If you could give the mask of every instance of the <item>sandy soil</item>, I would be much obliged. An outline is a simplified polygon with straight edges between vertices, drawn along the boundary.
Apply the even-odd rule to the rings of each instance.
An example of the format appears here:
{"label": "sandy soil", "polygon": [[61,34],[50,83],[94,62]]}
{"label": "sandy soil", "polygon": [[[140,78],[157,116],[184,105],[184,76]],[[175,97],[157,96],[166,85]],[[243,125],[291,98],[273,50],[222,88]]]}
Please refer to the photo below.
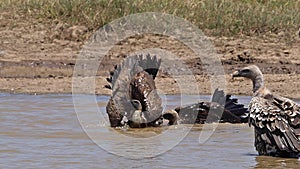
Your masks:
{"label": "sandy soil", "polygon": [[[17,22],[15,25],[9,24],[14,18],[9,18],[0,21],[0,35],[1,39],[0,44],[0,92],[21,93],[72,93],[72,77],[77,55],[84,43],[82,40],[91,35],[86,27],[78,26],[69,27],[58,22],[49,23],[45,25],[38,22]],[[233,38],[221,37],[210,37],[211,42],[213,43],[222,62],[227,78],[226,88],[229,93],[239,95],[251,95],[251,82],[243,79],[231,80],[230,75],[236,67],[242,67],[251,64],[257,64],[262,70],[265,75],[267,86],[276,93],[292,98],[300,98],[300,74],[300,40],[299,38],[287,45],[283,40],[283,33],[266,38],[248,37]],[[189,48],[172,38],[152,35],[143,35],[130,38],[115,45],[101,62],[96,77],[96,94],[110,94],[110,91],[103,87],[106,83],[105,79],[108,75],[108,71],[113,69],[114,65],[121,62],[127,54],[136,51],[147,48],[158,48],[169,51],[176,55],[184,61],[192,71],[196,78],[198,87],[201,94],[209,94],[211,90],[209,78],[203,69],[203,65],[201,62]],[[175,80],[166,73],[161,72],[156,80],[157,87],[166,94],[175,94],[181,92],[177,85]],[[1,18],[5,18],[6,14],[1,12]]]}

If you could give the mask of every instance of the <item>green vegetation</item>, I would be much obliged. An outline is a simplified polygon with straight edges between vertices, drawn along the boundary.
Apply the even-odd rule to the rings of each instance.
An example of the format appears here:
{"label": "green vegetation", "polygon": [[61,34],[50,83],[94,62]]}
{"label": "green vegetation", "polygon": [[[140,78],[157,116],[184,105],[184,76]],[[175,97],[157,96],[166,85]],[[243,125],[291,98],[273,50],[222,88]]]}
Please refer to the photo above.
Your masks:
{"label": "green vegetation", "polygon": [[242,34],[251,35],[259,35],[269,33],[275,33],[284,32],[293,37],[300,25],[300,0],[208,0],[192,0],[188,1],[176,0],[86,0],[1,0],[0,5],[0,10],[5,11],[9,11],[13,14],[20,14],[28,18],[35,18],[42,22],[48,22],[52,20],[57,20],[72,25],[83,25],[89,28],[89,30],[94,30],[113,20],[130,14],[144,12],[160,12],[172,14],[187,19],[204,31],[217,36],[238,36]]}

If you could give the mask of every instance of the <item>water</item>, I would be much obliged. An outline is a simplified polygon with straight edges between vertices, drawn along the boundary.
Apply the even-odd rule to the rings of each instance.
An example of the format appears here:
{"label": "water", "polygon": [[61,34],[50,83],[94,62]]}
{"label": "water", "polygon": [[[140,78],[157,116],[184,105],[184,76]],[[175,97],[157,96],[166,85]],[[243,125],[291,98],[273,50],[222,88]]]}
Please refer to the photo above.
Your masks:
{"label": "water", "polygon": [[[115,168],[235,168],[299,168],[300,164],[299,159],[290,159],[258,156],[253,145],[254,138],[253,133],[253,128],[249,128],[247,124],[220,124],[210,138],[200,145],[199,141],[200,133],[207,129],[202,125],[181,125],[168,127],[141,129],[110,129],[105,112],[105,107],[108,97],[99,95],[96,99],[99,109],[103,114],[93,112],[94,104],[88,101],[94,96],[79,96],[80,104],[76,105],[77,110],[84,111],[78,115],[80,123],[74,109],[72,95],[22,95],[0,94],[1,103],[0,108],[0,168]],[[180,96],[166,96],[164,100],[167,100],[166,109],[179,104]],[[184,103],[192,103],[200,97],[194,96],[187,96]],[[248,103],[250,97],[241,97],[241,102]],[[210,99],[207,95],[201,99]],[[102,121],[97,119],[101,117]]]}

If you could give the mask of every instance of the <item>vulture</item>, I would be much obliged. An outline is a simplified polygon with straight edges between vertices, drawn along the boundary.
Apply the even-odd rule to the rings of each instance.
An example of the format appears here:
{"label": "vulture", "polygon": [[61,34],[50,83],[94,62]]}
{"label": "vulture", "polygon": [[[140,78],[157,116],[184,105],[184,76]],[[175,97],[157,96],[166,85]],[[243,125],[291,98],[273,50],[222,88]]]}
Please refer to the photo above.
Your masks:
{"label": "vulture", "polygon": [[[183,124],[200,124],[216,122],[221,122],[226,123],[224,122],[235,123],[246,123],[248,114],[249,113],[247,108],[245,108],[243,104],[239,104],[237,98],[232,98],[231,95],[225,95],[223,90],[216,89],[213,94],[212,101],[210,102],[206,101],[200,102],[195,103],[181,107],[177,107],[173,110],[169,110],[163,114],[164,119],[169,120],[169,125],[178,124],[178,123]],[[210,112],[210,118],[208,116]]]}
{"label": "vulture", "polygon": [[274,94],[264,86],[264,80],[263,75],[260,69],[256,65],[252,65],[243,68],[236,71],[232,74],[233,78],[236,77],[243,77],[252,80],[253,86],[253,96],[249,104],[249,115],[248,120],[249,126],[254,126],[255,138],[255,147],[259,155],[283,157],[298,158],[300,151],[300,107],[293,101],[287,98]]}
{"label": "vulture", "polygon": [[[173,110],[169,110],[163,113],[162,101],[156,90],[155,81],[161,62],[162,61],[158,57],[147,54],[148,55],[136,55],[127,57],[121,64],[117,65],[106,80],[109,84],[104,86],[112,91],[112,93],[106,107],[106,111],[108,115],[111,127],[119,127],[128,126],[134,128],[155,127],[163,125],[163,120],[168,120],[168,125],[183,124],[189,124],[211,122],[227,122],[236,123],[247,122],[248,110],[242,104],[238,104],[238,100],[229,95],[225,95],[223,90],[216,90],[213,95],[212,102],[199,102],[182,107],[178,107]],[[209,113],[212,113],[211,118],[207,118]]]}
{"label": "vulture", "polygon": [[121,127],[127,125],[133,128],[141,128],[150,126],[152,127],[159,126],[163,123],[162,114],[163,108],[161,99],[158,94],[156,90],[155,82],[154,81],[161,63],[161,59],[160,59],[155,56],[150,56],[149,54],[145,56],[143,55],[136,55],[126,58],[120,65],[116,65],[114,70],[110,72],[110,76],[106,80],[110,83],[104,87],[112,90],[112,94],[108,102],[106,107],[106,111],[108,115],[111,127]]}

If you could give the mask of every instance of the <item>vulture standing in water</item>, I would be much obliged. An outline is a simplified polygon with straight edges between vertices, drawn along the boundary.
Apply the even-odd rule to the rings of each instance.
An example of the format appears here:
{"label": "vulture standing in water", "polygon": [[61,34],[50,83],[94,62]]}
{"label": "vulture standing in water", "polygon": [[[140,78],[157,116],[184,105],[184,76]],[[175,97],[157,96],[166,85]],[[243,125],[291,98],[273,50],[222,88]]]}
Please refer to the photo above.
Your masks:
{"label": "vulture standing in water", "polygon": [[253,84],[253,96],[250,102],[249,107],[250,112],[249,115],[249,126],[253,125],[255,129],[255,145],[256,149],[260,155],[264,155],[285,157],[289,157],[298,158],[300,153],[300,108],[296,103],[289,99],[276,95],[272,93],[264,86],[264,82],[263,75],[259,68],[254,65],[252,65],[233,72],[233,77],[244,77],[252,80]]}
{"label": "vulture standing in water", "polygon": [[[112,94],[107,104],[106,109],[110,121],[111,127],[121,127],[127,125],[130,127],[137,128],[161,126],[163,121],[163,118],[169,121],[168,125],[173,125],[178,123],[185,124],[203,123],[207,121],[210,122],[219,122],[217,121],[236,123],[245,122],[248,112],[244,105],[238,104],[236,99],[232,99],[230,95],[225,96],[224,92],[220,90],[216,90],[213,96],[212,102],[200,102],[183,107],[178,107],[172,110],[163,113],[162,103],[161,99],[157,93],[155,83],[154,81],[161,63],[161,60],[154,56],[147,55],[145,56],[141,55],[137,56],[127,57],[120,65],[116,66],[114,71],[110,72],[110,77],[107,78],[109,85],[104,86],[112,90]],[[208,119],[207,118],[209,111],[212,113],[212,118]]]}

